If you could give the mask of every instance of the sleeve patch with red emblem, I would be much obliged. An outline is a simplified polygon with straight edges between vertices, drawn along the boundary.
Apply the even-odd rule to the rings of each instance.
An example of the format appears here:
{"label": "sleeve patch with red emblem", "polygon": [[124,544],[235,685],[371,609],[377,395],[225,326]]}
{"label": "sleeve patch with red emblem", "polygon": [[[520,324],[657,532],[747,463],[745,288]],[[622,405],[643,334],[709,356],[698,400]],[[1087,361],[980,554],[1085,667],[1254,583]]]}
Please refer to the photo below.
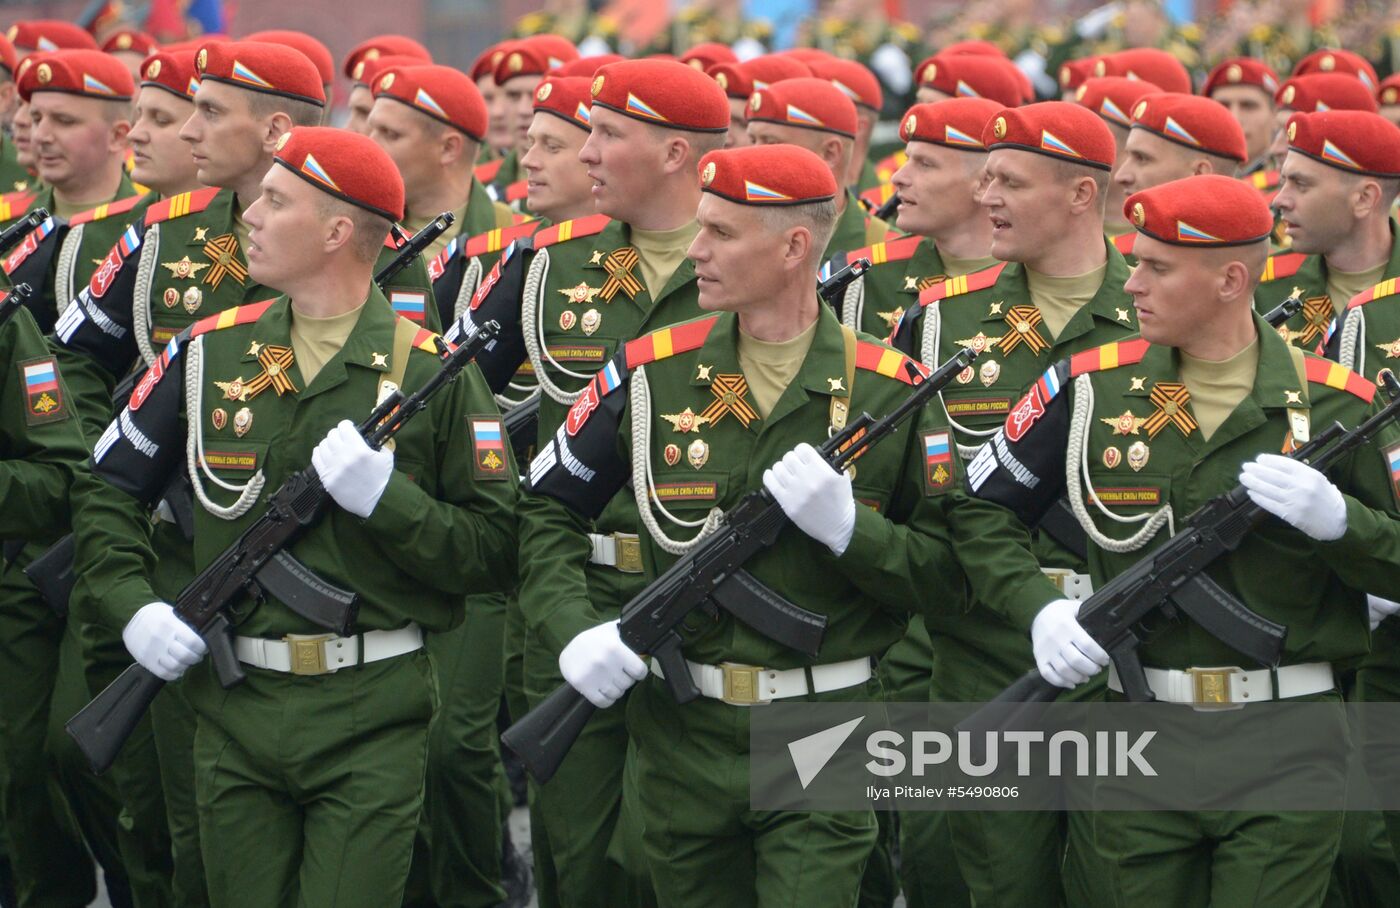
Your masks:
{"label": "sleeve patch with red emblem", "polygon": [[24,391],[26,424],[33,426],[64,420],[69,414],[61,389],[57,364],[53,357],[43,357],[19,362],[21,385]]}
{"label": "sleeve patch with red emblem", "polygon": [[1387,472],[1391,482],[1393,492],[1395,493],[1397,506],[1400,506],[1400,441],[1385,448],[1382,452]]}
{"label": "sleeve patch with red emblem", "polygon": [[926,495],[941,494],[952,487],[954,478],[954,467],[951,436],[949,431],[923,432],[923,440],[925,463],[925,481]]}
{"label": "sleeve patch with red emblem", "polygon": [[473,478],[483,480],[504,480],[509,478],[509,463],[505,448],[505,440],[501,420],[496,417],[482,417],[475,416],[467,418],[473,446]]}

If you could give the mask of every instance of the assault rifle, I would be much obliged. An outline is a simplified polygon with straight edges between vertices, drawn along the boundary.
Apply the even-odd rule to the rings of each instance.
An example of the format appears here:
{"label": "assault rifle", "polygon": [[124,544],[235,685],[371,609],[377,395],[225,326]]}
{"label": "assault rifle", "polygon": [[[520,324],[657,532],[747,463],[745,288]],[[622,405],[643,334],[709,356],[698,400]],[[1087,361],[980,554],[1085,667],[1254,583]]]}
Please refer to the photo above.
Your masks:
{"label": "assault rifle", "polygon": [[34,292],[31,286],[25,282],[12,287],[0,302],[0,326],[4,325],[12,316],[34,296]]}
{"label": "assault rifle", "polygon": [[418,231],[400,248],[395,258],[374,276],[374,282],[382,289],[416,258],[421,254],[455,222],[455,215],[451,212],[443,212]]}

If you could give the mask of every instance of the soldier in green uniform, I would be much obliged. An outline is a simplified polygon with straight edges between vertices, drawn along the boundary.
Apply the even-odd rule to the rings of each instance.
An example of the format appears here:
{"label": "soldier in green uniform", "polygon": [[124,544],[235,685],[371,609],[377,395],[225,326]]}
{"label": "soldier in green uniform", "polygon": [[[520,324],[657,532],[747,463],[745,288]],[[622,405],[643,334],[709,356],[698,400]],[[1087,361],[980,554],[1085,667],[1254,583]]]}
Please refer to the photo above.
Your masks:
{"label": "soldier in green uniform", "polygon": [[1272,188],[1277,186],[1278,178],[1276,171],[1268,177],[1277,162],[1272,161],[1269,151],[1274,135],[1274,96],[1280,86],[1277,74],[1262,61],[1242,57],[1228,59],[1216,65],[1208,75],[1200,94],[1222,104],[1239,123],[1245,135],[1246,161],[1241,167],[1241,176],[1253,177],[1257,174],[1264,174],[1256,188]]}
{"label": "soldier in green uniform", "polygon": [[[1113,76],[1087,78],[1074,92],[1071,100],[1097,113],[1108,127],[1115,140],[1117,165],[1120,169],[1126,159],[1126,147],[1131,132],[1132,114],[1141,99],[1159,91],[1152,83],[1137,79]],[[1126,197],[1123,186],[1115,180],[1111,182],[1106,200],[1105,232],[1115,243],[1120,252],[1128,252],[1135,234],[1130,223],[1121,216],[1122,203]]]}
{"label": "soldier in green uniform", "polygon": [[578,59],[578,52],[568,41],[556,35],[541,34],[500,47],[501,55],[493,70],[496,104],[489,112],[491,119],[506,122],[511,145],[503,154],[499,166],[494,164],[488,186],[493,198],[499,201],[518,202],[523,196],[518,185],[523,176],[518,162],[528,147],[528,129],[532,121],[535,92],[546,74]]}
{"label": "soldier in green uniform", "polygon": [[723,62],[712,65],[705,70],[726,94],[730,110],[729,126],[724,147],[744,146],[754,143],[746,128],[749,100],[756,89],[787,79],[811,76],[810,68],[794,56],[782,54],[771,54],[741,62]]}
{"label": "soldier in green uniform", "polygon": [[884,96],[880,81],[870,69],[859,62],[818,55],[816,59],[808,59],[807,64],[815,77],[829,80],[852,100],[856,107],[858,123],[852,155],[851,167],[845,181],[857,195],[880,186],[880,182],[870,155],[873,133],[884,104]]}
{"label": "soldier in green uniform", "polygon": [[343,62],[342,71],[353,82],[348,103],[350,115],[344,127],[353,132],[369,135],[368,117],[373,105],[373,79],[377,72],[377,61],[387,57],[393,57],[392,63],[408,64],[411,59],[432,64],[431,54],[419,42],[402,35],[385,34],[366,40],[352,49]]}
{"label": "soldier in green uniform", "polygon": [[1270,153],[1280,166],[1288,151],[1287,125],[1294,113],[1308,113],[1331,110],[1359,110],[1376,113],[1378,106],[1372,90],[1355,77],[1333,72],[1314,72],[1304,75],[1291,77],[1282,84],[1275,95],[1274,131]]}
{"label": "soldier in green uniform", "polygon": [[492,401],[477,372],[469,369],[398,434],[394,448],[371,449],[353,426],[391,386],[412,391],[437,371],[435,336],[395,313],[370,279],[388,226],[403,216],[403,190],[391,160],[368,139],[338,130],[298,127],[282,138],[258,199],[247,208],[251,277],[286,295],[224,311],[187,328],[167,348],[95,449],[92,474],[75,493],[79,518],[77,597],[88,598],[123,629],[123,638],[138,663],[168,681],[200,661],[206,646],[153,588],[143,508],[158,498],[171,472],[185,468],[186,433],[193,433],[189,477],[196,490],[194,568],[213,560],[260,512],[260,498],[309,462],[337,507],[292,550],[296,557],[329,582],[356,591],[360,603],[352,637],[324,634],[273,597],[238,603],[234,648],[248,678],[227,692],[206,666],[192,673],[184,685],[196,711],[195,784],[212,906],[277,903],[290,897],[311,904],[394,906],[402,897],[419,812],[428,729],[437,697],[431,662],[423,648],[424,634],[446,630],[463,620],[464,590],[502,589],[513,583],[515,475]]}
{"label": "soldier in green uniform", "polygon": [[[1266,671],[1212,636],[1180,622],[1165,624],[1140,648],[1148,682],[1161,705],[1237,706],[1282,698],[1341,704],[1332,665],[1361,656],[1368,646],[1364,589],[1392,598],[1400,593],[1400,525],[1395,486],[1380,450],[1400,447],[1400,432],[1389,426],[1375,442],[1349,453],[1326,474],[1281,455],[1309,438],[1309,423],[1355,425],[1380,406],[1374,384],[1336,364],[1289,348],[1252,309],[1254,283],[1266,256],[1272,218],[1258,194],[1242,182],[1208,174],[1165,184],[1129,197],[1128,212],[1141,232],[1136,248],[1140,262],[1128,283],[1144,336],[1078,354],[1053,366],[1010,414],[1003,429],[968,468],[971,490],[1030,524],[1053,505],[1063,482],[1076,517],[1089,538],[1092,578],[1101,583],[1128,567],[1172,530],[1173,520],[1242,482],[1255,503],[1274,516],[1209,571],[1212,577],[1252,610],[1289,628],[1280,666]],[[1218,904],[1321,905],[1341,833],[1342,813],[1099,811],[1087,832],[1102,863],[1114,903],[1146,905]],[[1031,635],[1035,664],[1046,681],[1065,687],[1082,685],[1109,663],[1109,657],[1075,620],[1080,606],[1038,575],[1025,529],[1008,520],[1002,531],[977,533],[976,567],[968,576],[984,602]],[[1319,736],[1334,739],[1348,733],[1339,707],[1334,727],[1317,729]],[[1300,765],[1272,767],[1274,774],[1311,771]],[[1179,684],[1193,672],[1217,683]],[[1117,675],[1109,670],[1109,690],[1122,690]],[[1287,583],[1278,583],[1279,564],[1289,565]]]}
{"label": "soldier in green uniform", "polygon": [[20,103],[14,74],[18,68],[18,57],[13,46],[8,39],[0,37],[0,127],[4,128],[0,135],[0,189],[6,192],[26,190],[33,178],[29,170],[19,163],[15,146],[10,134],[11,126],[17,108]]}
{"label": "soldier in green uniform", "polygon": [[[834,472],[811,447],[843,424],[846,411],[890,412],[919,380],[909,359],[843,326],[812,292],[817,259],[836,220],[837,183],[824,161],[802,148],[780,145],[721,150],[702,159],[701,230],[690,249],[700,281],[700,307],[720,313],[667,328],[627,344],[583,392],[562,428],[533,461],[521,507],[522,601],[548,593],[554,603],[550,632],[570,639],[558,661],[566,681],[598,707],[612,706],[636,683],[625,709],[636,747],[638,800],[657,897],[661,905],[853,904],[877,830],[873,812],[763,812],[749,810],[748,726],[773,699],[848,700],[880,696],[872,660],[905,632],[908,603],[922,599],[961,600],[957,568],[948,558],[946,513],[961,496],[946,423],[928,408],[911,431],[865,453],[855,478]],[[643,578],[653,579],[714,526],[715,516],[762,482],[795,524],[745,567],[788,600],[829,617],[819,661],[792,652],[728,617],[686,624],[684,654],[702,697],[681,707],[619,637],[617,622],[591,605],[584,570],[590,521],[616,493],[635,499],[641,509]],[[746,691],[732,682],[745,672],[757,681]]]}
{"label": "soldier in green uniform", "polygon": [[[969,457],[998,429],[1016,399],[1056,358],[1130,334],[1137,329],[1130,299],[1122,288],[1129,272],[1123,257],[1103,236],[1103,200],[1115,154],[1114,139],[1099,116],[1075,104],[1055,101],[1001,110],[980,136],[989,151],[986,167],[989,180],[980,201],[992,224],[991,253],[1004,264],[945,281],[920,293],[919,305],[907,311],[891,339],[896,347],[927,362],[940,361],[966,345],[985,353],[941,395],[960,452]],[[978,905],[1043,905],[1059,891],[1065,838],[1063,817],[1055,813],[955,812],[948,815],[959,865]],[[1024,634],[999,616],[976,607],[983,620],[929,628],[935,653],[931,699],[938,701],[988,700],[1022,673],[1030,655]],[[1047,523],[1039,528],[1035,551],[1043,570],[1073,598],[1087,597],[1091,590],[1077,535]],[[1093,872],[1071,853],[1066,873],[1070,904],[1092,903]],[[1070,824],[1085,821],[1071,813]]]}

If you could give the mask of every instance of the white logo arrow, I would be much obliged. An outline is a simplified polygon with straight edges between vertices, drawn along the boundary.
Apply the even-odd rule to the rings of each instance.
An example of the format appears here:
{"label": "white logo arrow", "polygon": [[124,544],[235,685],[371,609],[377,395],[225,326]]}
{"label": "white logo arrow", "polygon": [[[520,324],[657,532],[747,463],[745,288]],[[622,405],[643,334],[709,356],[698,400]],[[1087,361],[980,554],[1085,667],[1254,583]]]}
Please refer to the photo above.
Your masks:
{"label": "white logo arrow", "polygon": [[789,743],[788,748],[800,781],[801,786],[805,790],[862,721],[864,717],[859,717]]}

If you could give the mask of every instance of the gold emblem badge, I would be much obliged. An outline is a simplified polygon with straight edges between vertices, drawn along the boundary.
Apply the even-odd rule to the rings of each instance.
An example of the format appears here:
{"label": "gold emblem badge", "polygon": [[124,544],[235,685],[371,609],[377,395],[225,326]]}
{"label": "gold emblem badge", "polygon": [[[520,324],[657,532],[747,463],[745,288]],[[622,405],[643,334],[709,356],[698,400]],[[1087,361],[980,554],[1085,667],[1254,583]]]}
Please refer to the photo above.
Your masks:
{"label": "gold emblem badge", "polygon": [[224,382],[214,381],[215,386],[219,388],[223,393],[225,400],[236,401],[243,401],[247,400],[247,394],[245,385],[240,376],[228,382]]}
{"label": "gold emblem badge", "polygon": [[1131,320],[1128,309],[1115,307],[1115,311],[1119,320],[1129,324]]}
{"label": "gold emblem badge", "polygon": [[1146,391],[1145,385],[1146,377],[1144,376],[1131,376],[1129,391]]}
{"label": "gold emblem badge", "polygon": [[1133,205],[1131,217],[1134,225],[1140,227],[1144,226],[1146,221],[1144,205],[1140,202],[1138,202]]}
{"label": "gold emblem badge", "polygon": [[536,96],[537,101],[543,102],[548,99],[552,92],[552,83],[548,82],[544,82],[537,91]]}
{"label": "gold emblem badge", "polygon": [[37,68],[36,75],[37,79],[40,84],[48,84],[52,78],[52,70],[48,63],[41,63]]}
{"label": "gold emblem badge", "polygon": [[198,276],[199,272],[211,266],[207,263],[193,263],[187,254],[176,262],[161,263],[162,267],[169,269],[173,277],[181,280],[188,279]]}
{"label": "gold emblem badge", "polygon": [[387,353],[371,352],[372,361],[371,362],[371,367],[376,368],[382,368],[387,369],[389,365]]}
{"label": "gold emblem badge", "polygon": [[507,67],[511,73],[516,73],[522,71],[523,67],[523,57],[518,53],[511,53],[507,61]]}
{"label": "gold emblem badge", "polygon": [[701,439],[698,438],[691,442],[687,449],[687,459],[691,466],[696,469],[700,469],[707,463],[710,451],[709,445]]}
{"label": "gold emblem badge", "polygon": [[1387,87],[1382,94],[1382,103],[1388,105],[1395,104],[1400,98],[1400,90],[1393,87]]}
{"label": "gold emblem badge", "polygon": [[663,452],[663,457],[667,465],[674,467],[679,463],[681,455],[681,451],[678,445],[672,443],[666,445]]}
{"label": "gold emblem badge", "polygon": [[1375,346],[1385,354],[1387,358],[1400,358],[1400,337],[1395,340],[1387,343],[1376,344]]}
{"label": "gold emblem badge", "polygon": [[357,81],[359,81],[363,75],[365,68],[365,61],[361,60],[355,64],[352,73],[352,78]]}
{"label": "gold emblem badge", "polygon": [[930,83],[934,81],[937,76],[937,67],[936,63],[930,62],[925,68],[923,72],[922,79],[923,82]]}
{"label": "gold emblem badge", "polygon": [[1007,122],[1003,116],[998,116],[994,122],[993,129],[994,138],[1000,139],[1004,138],[1007,132]]}
{"label": "gold emblem badge", "polygon": [[599,96],[604,86],[605,78],[602,74],[595,77],[591,86],[591,96],[595,98]]}
{"label": "gold emblem badge", "polygon": [[1132,116],[1134,120],[1141,119],[1147,111],[1148,103],[1144,100],[1138,103],[1134,109]]}
{"label": "gold emblem badge", "polygon": [[1121,463],[1122,455],[1119,449],[1115,446],[1110,446],[1104,449],[1102,457],[1102,461],[1105,467],[1110,470],[1114,469]]}
{"label": "gold emblem badge", "polygon": [[564,296],[569,303],[578,304],[591,303],[596,295],[601,292],[601,288],[590,287],[586,282],[582,282],[571,288],[559,289],[557,292]]}
{"label": "gold emblem badge", "polygon": [[877,316],[884,322],[886,326],[892,330],[899,324],[905,311],[903,307],[896,307],[895,309],[883,312],[876,312]]}
{"label": "gold emblem badge", "polygon": [[559,325],[562,331],[567,331],[571,330],[577,323],[577,316],[575,312],[571,310],[565,310],[560,314]]}
{"label": "gold emblem badge", "polygon": [[161,60],[158,59],[151,61],[146,70],[146,78],[151,79],[157,78],[161,70]]}
{"label": "gold emblem badge", "polygon": [[226,410],[222,408],[215,408],[211,414],[211,421],[213,428],[217,431],[224,429],[227,423],[228,415]]}
{"label": "gold emblem badge", "polygon": [[174,288],[167,288],[162,295],[162,300],[167,308],[173,308],[180,303],[180,294],[178,290]]}
{"label": "gold emblem badge", "polygon": [[1230,64],[1227,68],[1225,75],[1227,81],[1233,83],[1240,82],[1243,76],[1242,68],[1237,64]]}
{"label": "gold emblem badge", "polygon": [[710,418],[695,414],[692,408],[688,407],[679,413],[673,415],[661,414],[661,418],[669,422],[675,431],[683,434],[698,430],[700,426],[710,422]]}
{"label": "gold emblem badge", "polygon": [[702,173],[702,186],[709,186],[712,182],[716,174],[716,165],[714,161],[710,161],[705,166]]}
{"label": "gold emblem badge", "polygon": [[957,346],[965,348],[970,348],[979,355],[985,351],[993,340],[989,338],[981,331],[973,337],[954,341]]}
{"label": "gold emblem badge", "polygon": [[697,363],[697,374],[695,380],[700,381],[708,382],[712,381],[711,374],[712,366],[710,365]]}
{"label": "gold emblem badge", "polygon": [[981,383],[985,386],[989,387],[996,383],[1000,375],[1001,367],[995,360],[986,360],[981,365],[978,370]]}
{"label": "gold emblem badge", "polygon": [[[1288,85],[1284,89],[1279,99],[1286,105],[1292,103],[1296,96],[1296,87],[1292,85]],[[1290,129],[1290,141],[1292,138],[1292,134],[1294,130]]]}
{"label": "gold emblem badge", "polygon": [[580,327],[584,334],[590,336],[597,331],[601,324],[601,313],[596,309],[590,309],[584,312],[580,320]]}
{"label": "gold emblem badge", "polygon": [[207,49],[201,48],[197,55],[196,62],[197,68],[201,73],[207,68]]}
{"label": "gold emblem badge", "polygon": [[1336,61],[1334,55],[1328,54],[1322,57],[1319,61],[1319,67],[1324,72],[1330,72],[1334,70],[1336,65]]}
{"label": "gold emblem badge", "polygon": [[380,81],[380,91],[386,91],[390,89],[395,79],[395,73],[391,72],[385,74]]}
{"label": "gold emblem badge", "polygon": [[235,433],[239,438],[243,436],[250,430],[253,420],[253,414],[249,408],[243,407],[234,414],[233,421]]}
{"label": "gold emblem badge", "polygon": [[905,132],[906,136],[912,136],[916,132],[917,122],[916,116],[911,114],[905,121]]}
{"label": "gold emblem badge", "polygon": [[756,91],[750,98],[749,104],[752,111],[756,113],[762,108],[762,96]]}
{"label": "gold emblem badge", "polygon": [[998,316],[1002,315],[1002,311],[1003,301],[997,301],[991,303],[989,307],[988,316]]}
{"label": "gold emblem badge", "polygon": [[[286,132],[279,137],[275,146],[275,151],[279,152],[283,150],[290,139],[290,132]],[[204,239],[202,232],[207,232],[207,228],[197,228],[196,241]]]}
{"label": "gold emblem badge", "polygon": [[1107,73],[1106,61],[1100,60],[1095,63],[1094,73],[1096,77],[1104,77]]}
{"label": "gold emblem badge", "polygon": [[720,72],[715,75],[715,81],[721,89],[727,91],[729,81],[726,73]]}
{"label": "gold emblem badge", "polygon": [[1141,427],[1148,420],[1137,417],[1129,409],[1119,416],[1115,417],[1101,417],[1099,421],[1113,428],[1112,434],[1116,436],[1138,435]]}
{"label": "gold emblem badge", "polygon": [[184,308],[188,313],[192,314],[198,310],[202,302],[202,291],[197,287],[192,286],[186,289],[182,298]]}
{"label": "gold emblem badge", "polygon": [[968,384],[974,379],[976,372],[975,368],[971,364],[959,372],[955,380],[960,384]]}
{"label": "gold emblem badge", "polygon": [[197,243],[206,242],[208,227],[196,227],[194,236],[192,242]]}
{"label": "gold emblem badge", "polygon": [[1150,451],[1147,445],[1141,441],[1136,441],[1128,448],[1127,455],[1128,466],[1135,472],[1141,471],[1147,465],[1150,455]]}

